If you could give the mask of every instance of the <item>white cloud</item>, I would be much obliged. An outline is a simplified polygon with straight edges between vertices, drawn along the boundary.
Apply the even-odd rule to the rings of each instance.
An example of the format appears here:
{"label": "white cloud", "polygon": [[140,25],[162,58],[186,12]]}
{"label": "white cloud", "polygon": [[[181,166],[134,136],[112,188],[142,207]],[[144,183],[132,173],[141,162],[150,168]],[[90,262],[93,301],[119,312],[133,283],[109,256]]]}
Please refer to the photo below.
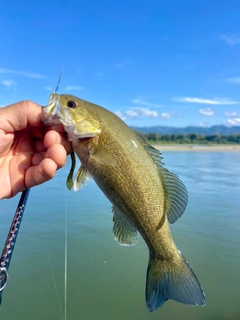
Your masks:
{"label": "white cloud", "polygon": [[84,87],[82,87],[75,85],[76,86],[72,85],[68,85],[70,86],[66,86],[65,89],[67,91],[79,91],[84,89]]}
{"label": "white cloud", "polygon": [[235,33],[235,34],[228,35],[226,34],[222,35],[221,37],[228,45],[233,46],[240,44],[240,35]]}
{"label": "white cloud", "polygon": [[239,112],[234,111],[232,112],[227,112],[223,113],[226,115],[224,116],[231,117],[238,117],[239,115],[240,118],[240,115],[237,113]]}
{"label": "white cloud", "polygon": [[157,111],[144,108],[132,108],[134,109],[129,109],[124,112],[118,111],[115,112],[115,114],[123,120],[129,119],[144,118],[156,118],[158,117],[164,120],[168,120],[172,117],[174,113],[169,113],[165,112],[159,113]]}
{"label": "white cloud", "polygon": [[132,110],[127,110],[125,113],[126,116],[132,118],[140,116],[138,115],[140,114],[136,111]]}
{"label": "white cloud", "polygon": [[116,111],[115,114],[124,121],[125,119],[126,121],[126,117],[123,115],[125,114],[119,111]]}
{"label": "white cloud", "polygon": [[53,91],[53,88],[50,86],[46,86],[43,88],[49,91]]}
{"label": "white cloud", "polygon": [[47,79],[47,77],[37,73],[31,73],[23,71],[14,70],[2,68],[0,68],[0,74],[13,74],[21,76],[30,78]]}
{"label": "white cloud", "polygon": [[151,103],[147,101],[141,100],[143,99],[135,98],[137,99],[133,99],[132,101],[134,104],[148,106],[146,107],[161,108],[162,106],[158,104]]}
{"label": "white cloud", "polygon": [[238,84],[240,84],[240,77],[232,77],[234,78],[230,78],[226,79],[226,82]]}
{"label": "white cloud", "polygon": [[137,118],[142,117],[151,118],[155,118],[159,116],[158,112],[154,110],[150,110],[145,108],[134,108],[126,111],[122,114],[123,117],[128,118]]}
{"label": "white cloud", "polygon": [[146,118],[155,118],[159,116],[159,115],[156,111],[143,108],[132,108],[134,109],[129,109],[123,112],[119,111],[116,111],[115,114],[121,118],[123,120],[137,118],[145,117]]}
{"label": "white cloud", "polygon": [[208,108],[204,109],[199,109],[199,113],[205,116],[211,116],[215,113],[214,112],[211,108]]}
{"label": "white cloud", "polygon": [[114,113],[122,119],[122,120],[131,119],[144,118],[153,119],[160,118],[164,120],[167,120],[171,118],[175,113],[176,112],[167,113],[169,112],[164,112],[160,113],[156,110],[153,109],[156,108],[162,108],[162,106],[158,104],[150,103],[149,102],[139,98],[137,98],[132,100],[132,102],[137,106],[128,107],[130,108],[125,111],[118,111]]}
{"label": "white cloud", "polygon": [[240,126],[240,117],[237,118],[229,119],[228,118],[227,122],[229,125],[236,126]]}
{"label": "white cloud", "polygon": [[167,120],[171,118],[173,116],[171,115],[173,114],[164,112],[160,114],[160,115],[162,119]]}
{"label": "white cloud", "polygon": [[159,115],[157,111],[151,110],[144,108],[137,108],[136,110],[138,111],[139,115],[149,118],[151,118],[158,117]]}
{"label": "white cloud", "polygon": [[206,128],[204,127],[209,127],[210,126],[208,122],[200,122],[197,124],[201,127]]}
{"label": "white cloud", "polygon": [[1,81],[1,84],[8,88],[12,88],[17,86],[17,82],[13,80],[5,80]]}
{"label": "white cloud", "polygon": [[210,99],[206,99],[194,97],[181,97],[179,98],[173,98],[173,101],[181,102],[194,103],[204,104],[217,105],[229,105],[235,104],[239,103],[230,99],[218,98]]}

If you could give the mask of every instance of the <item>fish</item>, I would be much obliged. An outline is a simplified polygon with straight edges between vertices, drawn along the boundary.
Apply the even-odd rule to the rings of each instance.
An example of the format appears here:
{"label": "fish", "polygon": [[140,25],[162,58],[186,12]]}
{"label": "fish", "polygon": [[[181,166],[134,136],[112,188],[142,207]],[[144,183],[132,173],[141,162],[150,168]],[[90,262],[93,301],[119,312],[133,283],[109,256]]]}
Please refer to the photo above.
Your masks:
{"label": "fish", "polygon": [[50,95],[49,103],[43,110],[43,121],[45,125],[62,123],[74,150],[81,163],[74,182],[71,182],[73,174],[69,175],[67,184],[69,189],[73,186],[75,191],[83,187],[91,176],[102,191],[112,204],[114,239],[123,246],[131,246],[136,244],[141,234],[149,250],[149,258],[147,270],[145,296],[147,308],[151,312],[162,306],[169,299],[192,306],[202,306],[206,304],[205,295],[199,282],[188,262],[178,249],[173,240],[169,226],[181,217],[185,210],[188,202],[188,193],[185,186],[178,176],[166,169],[160,152],[152,146],[144,141],[115,114],[104,108],[69,94],[59,94],[55,92]]}

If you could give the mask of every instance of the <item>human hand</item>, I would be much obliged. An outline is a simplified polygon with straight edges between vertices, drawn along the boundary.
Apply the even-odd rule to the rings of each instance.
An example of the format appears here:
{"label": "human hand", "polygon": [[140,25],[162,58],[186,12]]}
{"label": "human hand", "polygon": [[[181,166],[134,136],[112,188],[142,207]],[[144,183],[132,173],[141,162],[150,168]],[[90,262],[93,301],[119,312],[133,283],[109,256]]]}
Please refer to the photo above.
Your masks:
{"label": "human hand", "polygon": [[67,154],[71,152],[71,145],[68,140],[62,125],[49,127],[47,133],[42,121],[42,107],[39,105],[30,101],[23,101],[0,109],[0,199],[5,198],[10,198],[14,196],[19,192],[40,184],[54,177],[56,170],[64,166]]}

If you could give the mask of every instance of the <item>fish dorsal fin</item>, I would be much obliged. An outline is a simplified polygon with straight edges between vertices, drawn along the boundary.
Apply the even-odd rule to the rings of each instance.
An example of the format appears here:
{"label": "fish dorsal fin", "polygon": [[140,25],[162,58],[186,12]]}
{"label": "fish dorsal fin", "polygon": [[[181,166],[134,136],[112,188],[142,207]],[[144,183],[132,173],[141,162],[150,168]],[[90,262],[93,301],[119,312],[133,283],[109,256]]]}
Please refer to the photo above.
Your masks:
{"label": "fish dorsal fin", "polygon": [[136,228],[129,222],[126,219],[120,210],[113,206],[112,208],[113,216],[113,228],[114,238],[120,245],[125,246],[132,246],[136,244],[138,240],[138,233]]}
{"label": "fish dorsal fin", "polygon": [[82,165],[81,166],[78,171],[76,175],[76,178],[74,182],[74,190],[75,192],[82,188],[83,187],[89,182],[90,178],[90,174],[86,168]]}
{"label": "fish dorsal fin", "polygon": [[139,140],[143,147],[147,152],[152,159],[156,166],[162,168],[162,166],[165,164],[162,161],[163,157],[161,155],[160,151],[155,148],[146,142],[140,137],[138,137]]}
{"label": "fish dorsal fin", "polygon": [[166,198],[166,214],[170,223],[174,223],[177,219],[181,217],[185,210],[188,202],[188,193],[186,187],[178,177],[178,176],[170,172],[167,169],[163,168],[162,169],[164,189]]}
{"label": "fish dorsal fin", "polygon": [[156,149],[147,143],[141,140],[142,145],[154,162],[158,169],[159,176],[163,185],[164,190],[165,194],[166,207],[165,211],[167,216],[170,223],[174,223],[184,212],[186,208],[188,200],[188,195],[186,187],[178,177],[178,176],[170,172],[165,168],[163,167],[164,163],[162,161],[162,157],[160,152]]}

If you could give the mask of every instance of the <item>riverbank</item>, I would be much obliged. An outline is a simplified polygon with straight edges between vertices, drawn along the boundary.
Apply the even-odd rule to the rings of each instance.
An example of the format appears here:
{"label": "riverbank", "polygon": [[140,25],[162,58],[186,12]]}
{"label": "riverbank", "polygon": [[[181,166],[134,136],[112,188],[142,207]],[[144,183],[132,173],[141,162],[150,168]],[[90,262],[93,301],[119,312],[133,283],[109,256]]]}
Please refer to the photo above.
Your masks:
{"label": "riverbank", "polygon": [[240,152],[240,144],[230,144],[232,145],[224,144],[208,145],[188,144],[159,144],[157,145],[153,145],[155,148],[161,151],[180,151],[199,152]]}

